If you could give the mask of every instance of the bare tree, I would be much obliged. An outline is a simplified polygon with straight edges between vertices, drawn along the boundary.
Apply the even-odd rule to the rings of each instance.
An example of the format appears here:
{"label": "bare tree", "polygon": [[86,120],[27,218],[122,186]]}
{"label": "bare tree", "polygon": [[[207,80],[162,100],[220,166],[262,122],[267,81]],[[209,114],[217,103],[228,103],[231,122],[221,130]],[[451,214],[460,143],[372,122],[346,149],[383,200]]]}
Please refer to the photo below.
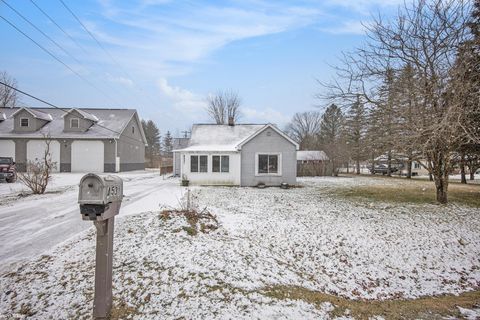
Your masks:
{"label": "bare tree", "polygon": [[295,113],[291,121],[287,126],[286,131],[292,139],[299,143],[301,150],[311,150],[317,146],[317,137],[320,131],[321,124],[322,118],[320,113],[316,111],[307,111],[309,112]]}
{"label": "bare tree", "polygon": [[[468,35],[467,25],[470,11],[470,2],[459,0],[415,0],[411,2],[405,2],[394,19],[385,22],[381,17],[375,18],[372,24],[367,26],[367,41],[363,46],[343,57],[343,65],[337,68],[338,79],[324,86],[328,92],[322,96],[337,99],[352,99],[359,94],[367,101],[375,106],[381,103],[381,84],[391,69],[397,74],[409,64],[419,84],[415,91],[419,102],[410,123],[402,123],[402,126],[408,126],[401,139],[395,140],[395,149],[403,149],[407,143],[418,150],[417,157],[422,160],[435,182],[437,201],[441,203],[447,203],[448,179],[453,165],[453,153],[462,139],[459,108],[456,108],[454,87],[449,86],[452,77],[451,71],[456,59],[457,49],[466,39]],[[404,113],[403,109],[397,113]],[[402,106],[396,105],[396,109]]]}
{"label": "bare tree", "polygon": [[207,98],[207,113],[216,124],[227,124],[230,118],[236,122],[240,117],[240,110],[241,100],[237,93],[230,90],[225,91],[219,91],[214,95],[209,95]]}
{"label": "bare tree", "polygon": [[45,136],[45,148],[42,160],[41,158],[34,161],[29,161],[27,164],[26,171],[18,174],[18,176],[20,181],[24,184],[35,194],[43,194],[46,190],[47,185],[51,179],[52,170],[56,167],[56,163],[53,162],[51,157],[50,148],[51,139]]}
{"label": "bare tree", "polygon": [[0,84],[0,108],[14,108],[17,104],[18,100],[16,91],[10,87],[16,88],[17,84],[16,80],[12,77],[5,71],[0,71],[0,82],[7,84],[5,85]]}

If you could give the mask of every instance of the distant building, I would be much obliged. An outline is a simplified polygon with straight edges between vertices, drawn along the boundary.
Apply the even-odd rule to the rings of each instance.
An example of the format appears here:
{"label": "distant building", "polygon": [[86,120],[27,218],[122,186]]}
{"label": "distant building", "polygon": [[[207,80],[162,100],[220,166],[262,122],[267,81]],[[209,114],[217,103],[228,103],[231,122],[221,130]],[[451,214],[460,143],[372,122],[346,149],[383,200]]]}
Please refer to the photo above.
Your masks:
{"label": "distant building", "polygon": [[[398,154],[393,154],[391,157],[391,166],[399,170],[394,173],[406,176],[408,172],[408,157]],[[426,165],[425,161],[419,160],[412,160],[412,176],[428,175],[428,170],[422,165]],[[375,158],[375,165],[388,165],[388,155],[385,154]]]}
{"label": "distant building", "polygon": [[[173,172],[174,176],[180,176],[181,172],[180,152],[174,152],[173,155]],[[190,138],[174,138],[173,141],[173,150],[179,150],[183,149],[187,147],[190,140]]]}
{"label": "distant building", "polygon": [[87,108],[63,110],[55,108],[24,108],[0,108],[0,156],[13,157],[20,171],[24,171],[29,161],[35,161],[43,158],[46,146],[46,139],[50,140],[50,156],[55,165],[55,171],[66,172],[113,172],[145,169],[145,146],[147,142],[136,109],[93,109]]}
{"label": "distant building", "polygon": [[305,150],[301,151],[297,151],[297,176],[323,176],[327,174],[328,164],[329,159],[324,151],[316,150]]}
{"label": "distant building", "polygon": [[296,153],[299,145],[272,124],[241,124],[235,125],[231,121],[229,125],[203,124],[197,124],[193,126],[191,136],[186,147],[173,151],[180,158],[179,174],[189,180],[191,184],[204,185],[225,185],[254,186],[261,184],[277,186],[283,183],[296,184]]}

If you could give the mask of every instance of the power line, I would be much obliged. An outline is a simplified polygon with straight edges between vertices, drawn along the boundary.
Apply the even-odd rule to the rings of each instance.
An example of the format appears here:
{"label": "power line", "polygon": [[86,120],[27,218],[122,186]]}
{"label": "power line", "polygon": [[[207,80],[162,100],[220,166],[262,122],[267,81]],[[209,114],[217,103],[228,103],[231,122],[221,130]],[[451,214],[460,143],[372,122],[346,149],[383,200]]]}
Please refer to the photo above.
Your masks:
{"label": "power line", "polygon": [[[140,91],[144,93],[146,93],[142,88],[137,86],[134,81],[133,78],[126,70],[108,51],[94,35],[81,21],[78,17],[67,5],[63,0],[59,0],[59,1],[65,8],[75,19],[81,26],[85,31],[97,44],[104,52],[117,67],[123,72],[126,77],[132,81],[134,86]],[[156,101],[150,100],[150,96],[147,96],[151,103],[155,105]]]}
{"label": "power line", "polygon": [[19,16],[31,26],[52,42],[54,44],[61,50],[79,64],[82,64],[79,60],[72,55],[65,49],[59,44],[44,32],[33,23],[5,1],[6,0],[0,0],[1,1]]}
{"label": "power line", "polygon": [[66,31],[49,15],[37,4],[32,0],[29,1],[46,17],[60,30],[73,42],[82,50],[83,50],[85,54],[89,54],[88,53],[84,47],[79,43]]}
{"label": "power line", "polygon": [[[65,114],[69,112],[65,109],[57,106],[52,103],[51,103],[19,89],[15,87],[1,81],[0,80],[0,84],[5,86],[19,93],[31,98],[35,100],[62,111],[63,111]],[[95,125],[106,130],[119,135],[119,140],[121,139],[120,137],[122,133],[119,132],[111,129],[100,124],[96,123]],[[142,140],[139,140],[126,135],[123,137],[125,137],[137,142],[141,142],[142,144],[146,143]],[[133,145],[133,144],[123,141],[124,142],[128,144]],[[85,128],[83,129],[87,129],[89,128]]]}
{"label": "power line", "polygon": [[[54,20],[56,19],[53,18],[44,10],[37,4],[32,0],[29,1],[46,17],[60,30],[73,42],[75,43],[77,47],[81,49],[84,53],[88,55],[88,53],[86,49],[77,41]],[[115,91],[117,95],[118,94],[117,90],[106,83],[104,84],[107,85],[109,90]],[[90,70],[86,65],[82,63],[75,59],[78,62],[84,67]],[[121,91],[122,95],[125,93]],[[119,101],[115,101],[116,104]],[[6,0],[2,0],[0,1],[4,1]],[[123,96],[124,98],[127,96]]]}
{"label": "power line", "polygon": [[13,28],[35,44],[36,45],[45,52],[58,62],[60,63],[69,70],[92,87],[100,92],[106,97],[115,101],[115,103],[121,105],[102,90],[96,86],[90,81],[84,77],[56,56],[47,49],[40,44],[20,29],[14,24],[1,15],[0,18],[2,19]]}

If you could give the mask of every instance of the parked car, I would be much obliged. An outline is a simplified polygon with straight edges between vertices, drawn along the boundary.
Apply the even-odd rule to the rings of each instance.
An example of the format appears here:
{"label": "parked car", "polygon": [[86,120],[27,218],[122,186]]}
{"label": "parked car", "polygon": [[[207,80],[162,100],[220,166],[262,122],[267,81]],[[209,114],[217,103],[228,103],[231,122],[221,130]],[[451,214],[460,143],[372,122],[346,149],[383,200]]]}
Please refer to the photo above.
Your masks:
{"label": "parked car", "polygon": [[[378,164],[380,165],[375,165],[372,169],[372,166],[368,166],[368,170],[369,169],[371,173],[376,174],[376,173],[380,173],[383,175],[384,175],[388,174],[389,170],[387,165],[383,164]],[[397,167],[393,167],[393,165],[390,169],[390,173],[394,173],[398,171],[399,170]]]}
{"label": "parked car", "polygon": [[5,181],[9,183],[12,183],[16,181],[17,177],[17,173],[15,163],[11,157],[0,157],[0,181]]}

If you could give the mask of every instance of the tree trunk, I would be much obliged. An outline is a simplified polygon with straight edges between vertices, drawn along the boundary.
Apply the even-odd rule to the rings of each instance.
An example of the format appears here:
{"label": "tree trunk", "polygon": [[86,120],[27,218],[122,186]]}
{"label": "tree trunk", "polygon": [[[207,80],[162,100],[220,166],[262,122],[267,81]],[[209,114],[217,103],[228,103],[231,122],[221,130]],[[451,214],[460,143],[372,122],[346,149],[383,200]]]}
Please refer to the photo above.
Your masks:
{"label": "tree trunk", "polygon": [[433,177],[431,173],[429,173],[429,181],[434,181]]}
{"label": "tree trunk", "polygon": [[410,156],[407,161],[407,173],[406,177],[407,179],[411,179],[412,175],[412,159]]}
{"label": "tree trunk", "polygon": [[371,166],[372,170],[371,169],[371,174],[375,175],[375,156],[373,152],[372,155],[372,162]]}
{"label": "tree trunk", "polygon": [[462,153],[459,155],[461,156],[460,163],[461,179],[461,183],[463,184],[467,184],[466,178],[465,167],[465,155],[466,154]]}
{"label": "tree trunk", "polygon": [[360,161],[358,157],[356,160],[356,174],[359,175],[360,173]]}
{"label": "tree trunk", "polygon": [[448,189],[448,180],[443,176],[439,177],[435,177],[436,196],[436,200],[440,203],[445,205],[448,201],[447,195]]}
{"label": "tree trunk", "polygon": [[388,170],[387,174],[390,178],[391,176],[392,162],[391,151],[388,151],[387,166],[387,170]]}
{"label": "tree trunk", "polygon": [[474,176],[475,172],[471,170],[470,169],[469,175],[470,173],[470,180],[474,180]]}

